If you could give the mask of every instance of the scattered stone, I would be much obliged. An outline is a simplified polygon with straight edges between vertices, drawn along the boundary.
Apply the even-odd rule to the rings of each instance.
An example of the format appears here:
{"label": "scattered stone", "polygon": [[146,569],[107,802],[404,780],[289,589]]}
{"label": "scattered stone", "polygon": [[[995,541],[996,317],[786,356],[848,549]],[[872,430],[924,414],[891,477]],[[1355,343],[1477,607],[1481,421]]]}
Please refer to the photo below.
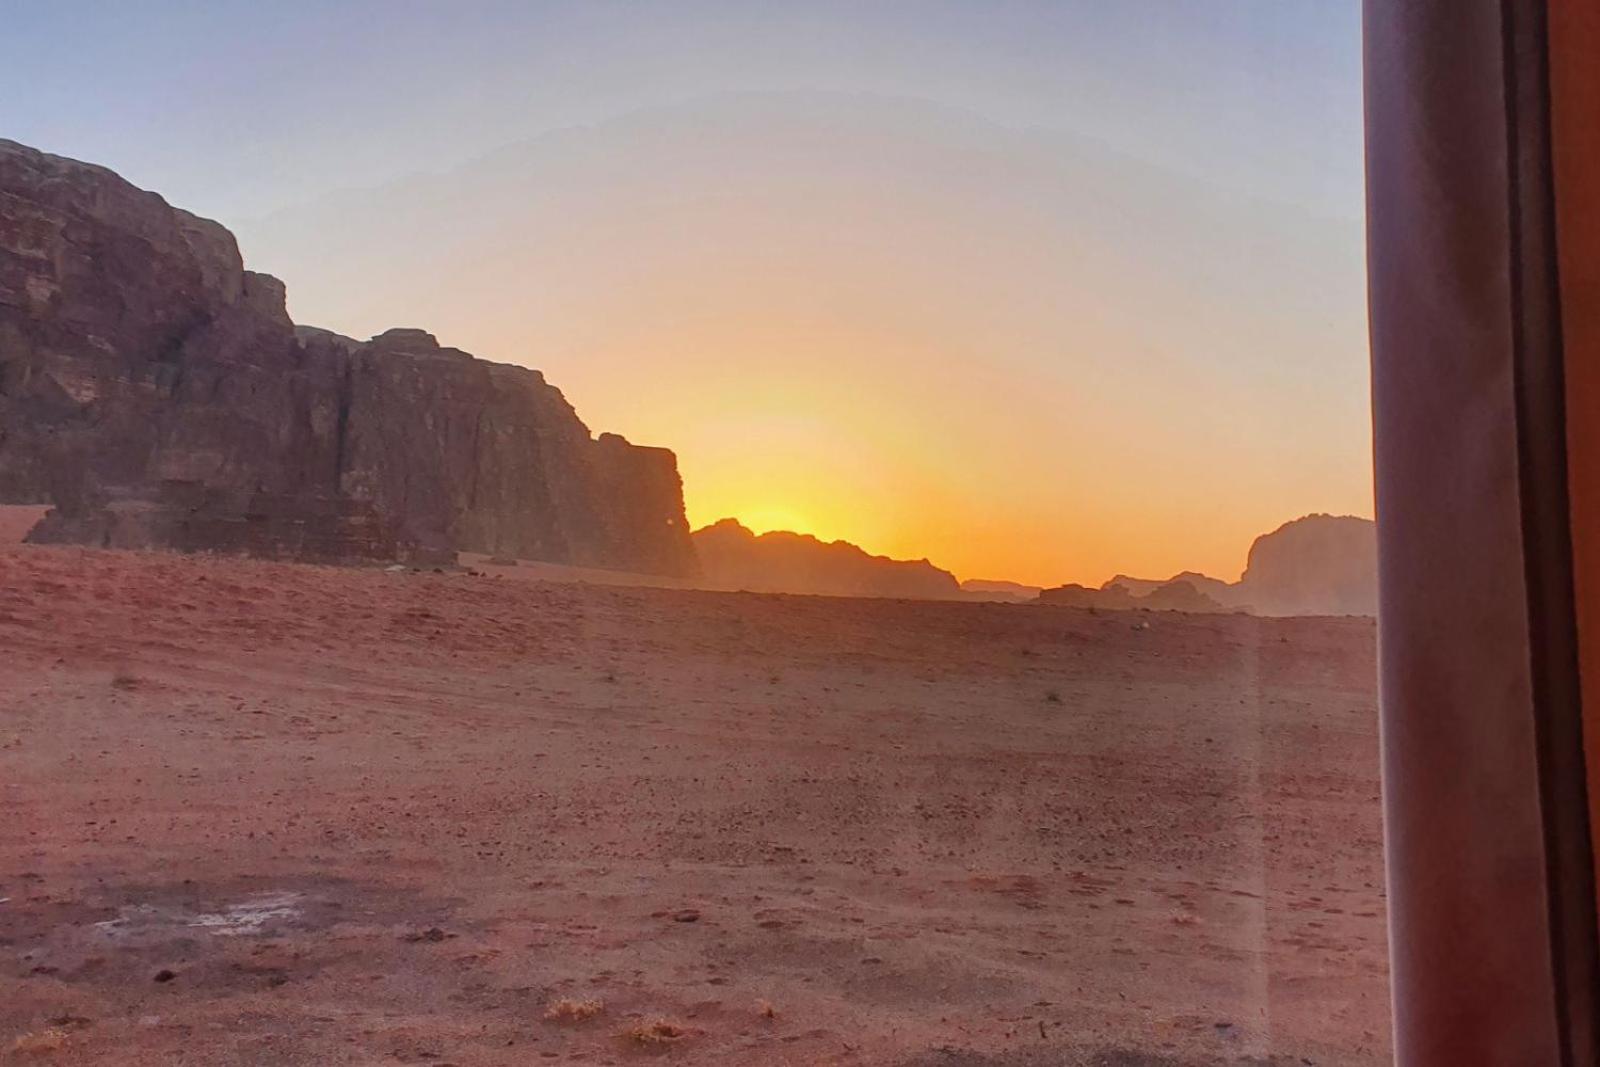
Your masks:
{"label": "scattered stone", "polygon": [[678,1023],[662,1018],[642,1020],[621,1033],[624,1038],[639,1044],[656,1046],[674,1043],[688,1036],[690,1032],[688,1028]]}
{"label": "scattered stone", "polygon": [[54,1053],[64,1048],[67,1042],[67,1033],[57,1028],[49,1028],[42,1030],[23,1034],[14,1039],[11,1045],[11,1051],[20,1056],[41,1056]]}
{"label": "scattered stone", "polygon": [[588,1020],[600,1014],[604,1009],[604,1003],[597,999],[560,998],[550,1005],[544,1016],[546,1020],[561,1022],[580,1022]]}

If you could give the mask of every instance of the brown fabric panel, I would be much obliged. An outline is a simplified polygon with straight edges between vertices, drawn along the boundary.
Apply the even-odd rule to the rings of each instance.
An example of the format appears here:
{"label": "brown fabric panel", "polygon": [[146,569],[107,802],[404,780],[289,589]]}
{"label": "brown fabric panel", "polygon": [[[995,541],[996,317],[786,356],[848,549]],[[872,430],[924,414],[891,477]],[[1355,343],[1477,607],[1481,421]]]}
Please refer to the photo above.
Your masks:
{"label": "brown fabric panel", "polygon": [[1366,0],[1370,311],[1372,324],[1377,506],[1380,528],[1383,748],[1396,1055],[1402,1066],[1563,1063],[1542,815],[1518,460],[1514,241],[1503,9],[1495,0]]}
{"label": "brown fabric panel", "polygon": [[1517,393],[1518,455],[1533,691],[1557,1013],[1565,1063],[1594,1065],[1596,938],[1593,857],[1590,838],[1578,670],[1568,489],[1565,391],[1550,112],[1548,12],[1546,0],[1500,0],[1504,18],[1511,189],[1514,368]]}
{"label": "brown fabric panel", "polygon": [[[1584,712],[1585,742],[1589,782],[1600,782],[1600,601],[1600,5],[1590,0],[1557,0],[1550,5],[1552,109],[1566,388],[1569,496],[1581,676],[1586,694]],[[1600,826],[1600,790],[1590,789],[1591,827]]]}

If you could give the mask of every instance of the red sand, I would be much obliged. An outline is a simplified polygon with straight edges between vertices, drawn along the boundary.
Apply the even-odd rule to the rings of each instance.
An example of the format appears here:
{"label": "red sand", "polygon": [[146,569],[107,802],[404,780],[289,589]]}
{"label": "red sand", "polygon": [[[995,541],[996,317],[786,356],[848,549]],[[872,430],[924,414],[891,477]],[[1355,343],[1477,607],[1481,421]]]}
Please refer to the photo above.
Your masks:
{"label": "red sand", "polygon": [[[849,600],[595,586],[0,545],[0,1058],[53,1063],[500,1065],[546,1063],[1017,1065],[1364,1064],[1389,1062],[1371,621],[1099,613],[1026,605]],[[545,1019],[562,997],[604,1003],[586,1020]],[[641,1025],[658,1016],[677,1024],[677,1037]]]}

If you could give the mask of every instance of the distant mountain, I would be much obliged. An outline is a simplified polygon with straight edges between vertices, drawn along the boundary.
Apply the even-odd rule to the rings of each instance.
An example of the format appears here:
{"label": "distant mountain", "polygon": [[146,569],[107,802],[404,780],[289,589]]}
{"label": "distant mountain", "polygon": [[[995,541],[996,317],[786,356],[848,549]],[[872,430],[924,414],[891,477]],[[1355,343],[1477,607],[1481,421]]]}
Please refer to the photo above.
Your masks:
{"label": "distant mountain", "polygon": [[1134,597],[1147,597],[1180,582],[1226,607],[1243,607],[1237,582],[1233,584],[1193,571],[1184,571],[1168,579],[1158,580],[1133,578],[1125,575],[1117,575],[1101,586],[1102,591],[1122,586]]}
{"label": "distant mountain", "polygon": [[1193,612],[1242,611],[1263,615],[1340,615],[1377,614],[1376,524],[1364,518],[1313,514],[1292,521],[1253,541],[1244,575],[1234,584],[1190,571],[1162,580],[1117,575],[1096,590],[1075,583],[1040,592],[1040,603],[1111,610],[1173,610]]}
{"label": "distant mountain", "polygon": [[1257,613],[1269,615],[1346,614],[1377,614],[1377,548],[1375,523],[1359,517],[1316,514],[1294,520],[1256,539],[1250,550],[1246,569],[1237,587]]}
{"label": "distant mountain", "polygon": [[1041,591],[1041,587],[1017,582],[1001,580],[967,579],[960,583],[961,592],[969,599],[1008,601],[1030,601],[1036,599]]}
{"label": "distant mountain", "polygon": [[1039,603],[1065,607],[1116,610],[1131,610],[1141,606],[1125,586],[1117,585],[1106,588],[1093,588],[1077,583],[1068,583],[1061,586],[1042,590],[1038,598]]}
{"label": "distant mountain", "polygon": [[961,588],[954,576],[925,560],[907,561],[872,555],[845,541],[824,542],[811,535],[777,531],[757,535],[734,519],[725,519],[694,532],[692,537],[700,563],[703,585],[718,589],[868,597],[954,599],[961,596]]}
{"label": "distant mountain", "polygon": [[1226,584],[1202,575],[1186,575],[1163,582],[1150,580],[1113,579],[1097,590],[1075,583],[1041,591],[1038,598],[1041,603],[1074,607],[1086,607],[1108,610],[1130,610],[1139,609],[1196,613],[1213,613],[1235,610],[1229,603],[1201,590],[1192,577],[1227,588]]}

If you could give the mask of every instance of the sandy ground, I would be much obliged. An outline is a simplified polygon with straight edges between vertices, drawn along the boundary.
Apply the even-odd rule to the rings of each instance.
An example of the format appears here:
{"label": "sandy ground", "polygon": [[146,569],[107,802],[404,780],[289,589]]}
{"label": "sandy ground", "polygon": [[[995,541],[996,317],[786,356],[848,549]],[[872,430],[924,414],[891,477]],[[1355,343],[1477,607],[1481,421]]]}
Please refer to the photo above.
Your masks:
{"label": "sandy ground", "polygon": [[[160,1064],[815,1064],[965,1067],[1381,1064],[1389,1061],[1371,621],[1091,613],[1032,605],[851,600],[574,585],[459,573],[393,572],[0,545],[0,1062]],[[561,997],[602,1006],[589,1019],[546,1019]]]}

